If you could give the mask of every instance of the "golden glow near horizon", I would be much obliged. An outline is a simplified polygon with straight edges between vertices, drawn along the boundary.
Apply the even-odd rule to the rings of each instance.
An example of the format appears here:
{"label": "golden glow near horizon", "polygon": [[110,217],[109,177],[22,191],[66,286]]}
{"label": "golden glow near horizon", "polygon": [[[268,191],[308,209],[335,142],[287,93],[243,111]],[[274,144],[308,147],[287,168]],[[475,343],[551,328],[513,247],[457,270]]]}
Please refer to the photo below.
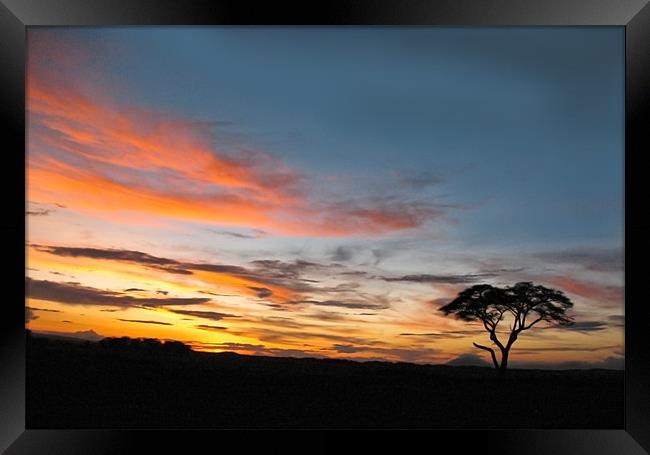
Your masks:
{"label": "golden glow near horizon", "polygon": [[575,302],[576,329],[539,329],[527,331],[513,347],[511,364],[541,365],[567,362],[598,365],[623,358],[622,269],[581,267],[570,261],[551,269],[537,257],[506,253],[473,257],[452,234],[457,225],[444,205],[394,203],[390,197],[353,200],[335,191],[343,176],[315,174],[261,149],[253,149],[244,138],[239,152],[222,152],[229,144],[213,133],[210,124],[158,107],[126,101],[121,84],[94,77],[87,46],[48,32],[30,32],[28,87],[27,248],[27,327],[33,331],[69,334],[89,338],[111,336],[150,337],[183,341],[199,350],[282,356],[316,356],[435,363],[489,357],[471,347],[473,341],[486,343],[487,337],[481,327],[443,316],[436,310],[463,289],[477,282],[511,284],[517,281],[534,281],[565,291]]}
{"label": "golden glow near horizon", "polygon": [[[83,288],[114,293],[118,299],[126,296],[133,299],[127,303],[103,304],[60,303],[55,300],[73,301],[76,296],[71,297],[54,292],[51,298],[27,298],[27,304],[35,318],[28,322],[30,330],[49,332],[83,332],[91,330],[102,336],[152,337],[185,341],[196,349],[213,351],[232,350],[243,353],[257,353],[326,356],[363,359],[410,360],[424,362],[444,362],[468,352],[472,341],[487,339],[481,328],[436,315],[430,302],[414,301],[379,310],[322,307],[312,304],[289,303],[281,298],[263,299],[251,295],[247,280],[232,279],[227,274],[204,272],[192,278],[116,261],[59,257],[28,248],[28,277],[32,280],[66,284],[74,289],[83,283]],[[596,344],[591,332],[553,330],[532,330],[520,338],[513,351],[516,360],[533,362],[546,361],[597,361],[621,348],[621,334],[616,330],[600,330]],[[175,298],[196,299],[202,303],[157,307],[155,301]],[[143,306],[138,303],[139,298],[146,302]]]}

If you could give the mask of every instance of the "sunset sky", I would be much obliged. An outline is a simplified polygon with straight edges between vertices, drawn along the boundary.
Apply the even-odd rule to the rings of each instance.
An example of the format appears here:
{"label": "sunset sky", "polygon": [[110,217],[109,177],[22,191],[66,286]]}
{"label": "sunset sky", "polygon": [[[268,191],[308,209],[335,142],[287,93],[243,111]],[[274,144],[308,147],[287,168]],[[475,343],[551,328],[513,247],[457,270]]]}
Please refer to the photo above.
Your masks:
{"label": "sunset sky", "polygon": [[510,354],[513,367],[623,367],[624,34],[621,28],[140,28],[30,28],[28,33],[27,104],[27,325],[32,331],[71,334],[91,340],[108,335],[182,340],[199,350],[280,356],[303,356],[462,364],[490,361],[472,342],[490,342],[481,327],[443,316],[437,309],[466,287],[480,283],[507,285],[528,280],[564,291],[573,301],[576,324],[568,330],[538,326],[522,335]]}

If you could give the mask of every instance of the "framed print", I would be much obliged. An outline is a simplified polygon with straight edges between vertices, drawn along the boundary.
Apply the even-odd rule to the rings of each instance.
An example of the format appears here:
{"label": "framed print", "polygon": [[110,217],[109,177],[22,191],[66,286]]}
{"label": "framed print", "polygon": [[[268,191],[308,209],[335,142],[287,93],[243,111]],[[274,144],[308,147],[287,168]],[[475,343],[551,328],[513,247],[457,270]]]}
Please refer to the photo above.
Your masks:
{"label": "framed print", "polygon": [[644,199],[650,52],[650,8],[645,1],[371,1],[314,4],[233,2],[24,1],[2,0],[3,109],[8,165],[5,179],[8,295],[3,316],[1,447],[7,453],[135,453],[141,450],[179,451],[198,444],[248,444],[247,432],[263,430],[269,444],[290,444],[297,429],[334,446],[338,430],[361,430],[377,443],[403,437],[491,453],[647,453],[650,447],[650,356],[645,349],[648,310],[641,293],[649,242]]}

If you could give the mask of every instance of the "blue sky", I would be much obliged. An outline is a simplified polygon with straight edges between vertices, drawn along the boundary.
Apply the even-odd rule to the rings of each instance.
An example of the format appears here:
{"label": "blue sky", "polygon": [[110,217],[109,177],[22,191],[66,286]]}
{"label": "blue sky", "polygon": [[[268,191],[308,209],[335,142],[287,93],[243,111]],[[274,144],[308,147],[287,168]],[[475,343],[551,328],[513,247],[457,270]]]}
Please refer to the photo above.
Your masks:
{"label": "blue sky", "polygon": [[224,123],[217,131],[224,137],[221,143],[241,147],[242,140],[275,154],[291,165],[319,173],[371,174],[397,170],[416,173],[424,169],[445,179],[444,190],[453,193],[452,204],[494,204],[496,217],[484,210],[457,213],[467,224],[468,235],[481,241],[507,242],[513,239],[563,245],[582,241],[620,245],[622,235],[623,149],[623,30],[616,28],[323,28],[202,28],[106,29],[74,32],[111,48],[128,49],[127,58],[104,57],[96,63],[111,72],[110,77],[130,88],[122,97],[158,108]]}

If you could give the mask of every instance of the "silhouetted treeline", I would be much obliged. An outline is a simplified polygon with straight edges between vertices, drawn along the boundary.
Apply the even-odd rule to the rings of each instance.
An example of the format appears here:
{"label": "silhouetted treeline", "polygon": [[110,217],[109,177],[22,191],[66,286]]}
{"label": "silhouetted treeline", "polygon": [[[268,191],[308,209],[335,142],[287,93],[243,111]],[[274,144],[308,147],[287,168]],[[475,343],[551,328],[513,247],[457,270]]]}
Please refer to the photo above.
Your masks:
{"label": "silhouetted treeline", "polygon": [[182,343],[143,339],[111,338],[96,343],[32,336],[27,342],[27,428],[151,428],[178,427],[201,428],[588,428],[623,428],[623,372],[610,370],[574,370],[570,371],[514,370],[504,379],[499,379],[493,368],[440,366],[381,362],[360,362],[331,359],[306,359],[248,356],[231,353],[212,354],[192,351]]}
{"label": "silhouetted treeline", "polygon": [[157,354],[164,355],[168,354],[173,355],[187,355],[191,352],[191,348],[187,345],[178,341],[166,341],[162,342],[158,339],[148,338],[111,337],[110,337],[99,340],[99,346],[105,349],[120,350],[124,350],[134,352],[139,352],[145,355]]}

